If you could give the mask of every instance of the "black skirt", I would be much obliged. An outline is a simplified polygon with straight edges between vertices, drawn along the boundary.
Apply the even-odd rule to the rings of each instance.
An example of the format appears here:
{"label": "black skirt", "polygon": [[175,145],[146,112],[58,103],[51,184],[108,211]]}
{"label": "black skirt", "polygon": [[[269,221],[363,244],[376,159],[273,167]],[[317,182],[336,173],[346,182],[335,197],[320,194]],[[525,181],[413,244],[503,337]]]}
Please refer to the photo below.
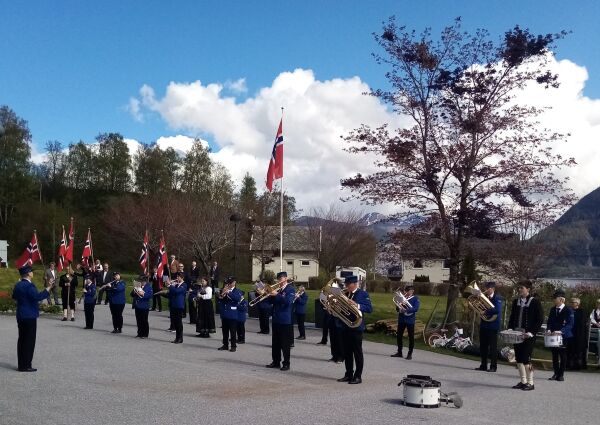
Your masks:
{"label": "black skirt", "polygon": [[202,300],[197,301],[197,314],[196,333],[204,333],[209,332],[214,333],[216,329],[215,324],[215,317],[213,305],[212,300],[206,300],[202,299]]}

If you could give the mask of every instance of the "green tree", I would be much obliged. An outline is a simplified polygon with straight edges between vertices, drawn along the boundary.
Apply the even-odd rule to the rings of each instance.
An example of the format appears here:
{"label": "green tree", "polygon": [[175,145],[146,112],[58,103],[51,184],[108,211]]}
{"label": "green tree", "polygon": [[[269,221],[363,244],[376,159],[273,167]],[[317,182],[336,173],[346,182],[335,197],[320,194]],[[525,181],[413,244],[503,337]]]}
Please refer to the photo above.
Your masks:
{"label": "green tree", "polygon": [[95,178],[97,171],[96,157],[90,146],[80,140],[78,143],[69,145],[69,150],[67,156],[65,173],[67,185],[71,188],[77,190],[84,190],[94,188],[96,183]]}
{"label": "green tree", "polygon": [[196,139],[183,161],[183,174],[181,184],[181,189],[185,192],[202,196],[208,196],[210,188],[206,185],[212,173],[212,162],[209,156],[210,148],[204,145],[201,140]]}
{"label": "green tree", "polygon": [[255,179],[248,174],[250,173],[246,173],[242,181],[241,187],[239,192],[237,196],[238,205],[238,209],[244,218],[245,217],[249,216],[254,210],[256,208],[257,198],[257,191]]}
{"label": "green tree", "polygon": [[174,149],[170,147],[165,150],[160,149],[157,145],[141,145],[134,157],[134,165],[135,187],[138,192],[144,194],[154,194],[169,191],[177,188],[178,181],[179,159]]}
{"label": "green tree", "polygon": [[117,133],[102,133],[95,138],[98,143],[98,156],[96,168],[97,172],[96,176],[98,180],[99,187],[107,191],[115,193],[125,193],[130,189],[131,185],[130,169],[131,165],[131,158],[127,144],[124,141],[123,136]]}

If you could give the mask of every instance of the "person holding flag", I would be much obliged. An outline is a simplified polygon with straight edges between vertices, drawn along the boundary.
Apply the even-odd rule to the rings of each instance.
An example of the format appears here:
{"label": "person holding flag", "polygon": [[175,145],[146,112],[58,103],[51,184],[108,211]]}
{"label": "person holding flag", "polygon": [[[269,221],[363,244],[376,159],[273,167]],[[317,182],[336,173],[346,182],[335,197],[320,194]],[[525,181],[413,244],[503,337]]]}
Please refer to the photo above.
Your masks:
{"label": "person holding flag", "polygon": [[[88,233],[87,238],[85,242],[82,254],[82,264],[86,271],[90,270],[94,262],[94,258],[92,245],[91,232],[90,228],[88,228]],[[90,262],[90,258],[93,260]]]}

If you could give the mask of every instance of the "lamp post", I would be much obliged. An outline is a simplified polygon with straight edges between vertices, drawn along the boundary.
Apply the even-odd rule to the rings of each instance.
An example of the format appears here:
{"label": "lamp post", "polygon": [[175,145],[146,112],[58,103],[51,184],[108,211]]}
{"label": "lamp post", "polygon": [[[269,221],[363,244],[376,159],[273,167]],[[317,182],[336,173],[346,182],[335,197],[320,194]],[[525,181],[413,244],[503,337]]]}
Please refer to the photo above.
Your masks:
{"label": "lamp post", "polygon": [[230,217],[230,221],[234,223],[234,248],[233,261],[234,259],[233,275],[236,276],[237,272],[237,226],[238,224],[241,220],[241,216],[237,213],[233,213]]}

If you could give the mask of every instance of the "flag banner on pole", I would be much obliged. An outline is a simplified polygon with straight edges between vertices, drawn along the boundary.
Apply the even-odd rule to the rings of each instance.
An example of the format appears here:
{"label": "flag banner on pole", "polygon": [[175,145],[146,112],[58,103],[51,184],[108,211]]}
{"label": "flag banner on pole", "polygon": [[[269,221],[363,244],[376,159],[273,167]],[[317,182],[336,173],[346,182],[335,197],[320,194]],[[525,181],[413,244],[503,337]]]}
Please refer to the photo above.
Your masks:
{"label": "flag banner on pole", "polygon": [[66,267],[66,256],[67,248],[65,230],[63,225],[62,227],[62,238],[59,246],[58,255],[58,262],[57,269],[59,273]]}
{"label": "flag banner on pole", "polygon": [[87,238],[85,242],[82,254],[82,262],[83,264],[88,266],[89,267],[91,266],[90,262],[90,258],[94,255],[92,253],[91,236],[91,232],[89,228]]}
{"label": "flag banner on pole", "polygon": [[36,231],[32,236],[31,240],[20,257],[17,260],[15,264],[17,269],[18,269],[26,265],[31,265],[35,262],[41,260],[41,254],[39,250]]}
{"label": "flag banner on pole", "polygon": [[139,262],[143,273],[145,274],[145,273],[149,272],[148,268],[149,250],[149,242],[148,231],[146,230],[142,247],[142,250],[139,258]]}
{"label": "flag banner on pole", "polygon": [[272,192],[273,182],[274,180],[279,179],[283,177],[283,145],[282,124],[282,120],[281,118],[275,139],[274,145],[272,150],[272,154],[270,160],[267,175],[266,186],[269,192]]}
{"label": "flag banner on pole", "polygon": [[65,267],[72,263],[73,262],[74,244],[74,236],[73,219],[71,219],[70,227],[69,231],[68,240],[69,240],[66,252],[65,257],[66,262]]}
{"label": "flag banner on pole", "polygon": [[158,255],[157,260],[157,277],[161,280],[168,262],[166,247],[165,243],[164,236],[162,236],[160,242]]}

